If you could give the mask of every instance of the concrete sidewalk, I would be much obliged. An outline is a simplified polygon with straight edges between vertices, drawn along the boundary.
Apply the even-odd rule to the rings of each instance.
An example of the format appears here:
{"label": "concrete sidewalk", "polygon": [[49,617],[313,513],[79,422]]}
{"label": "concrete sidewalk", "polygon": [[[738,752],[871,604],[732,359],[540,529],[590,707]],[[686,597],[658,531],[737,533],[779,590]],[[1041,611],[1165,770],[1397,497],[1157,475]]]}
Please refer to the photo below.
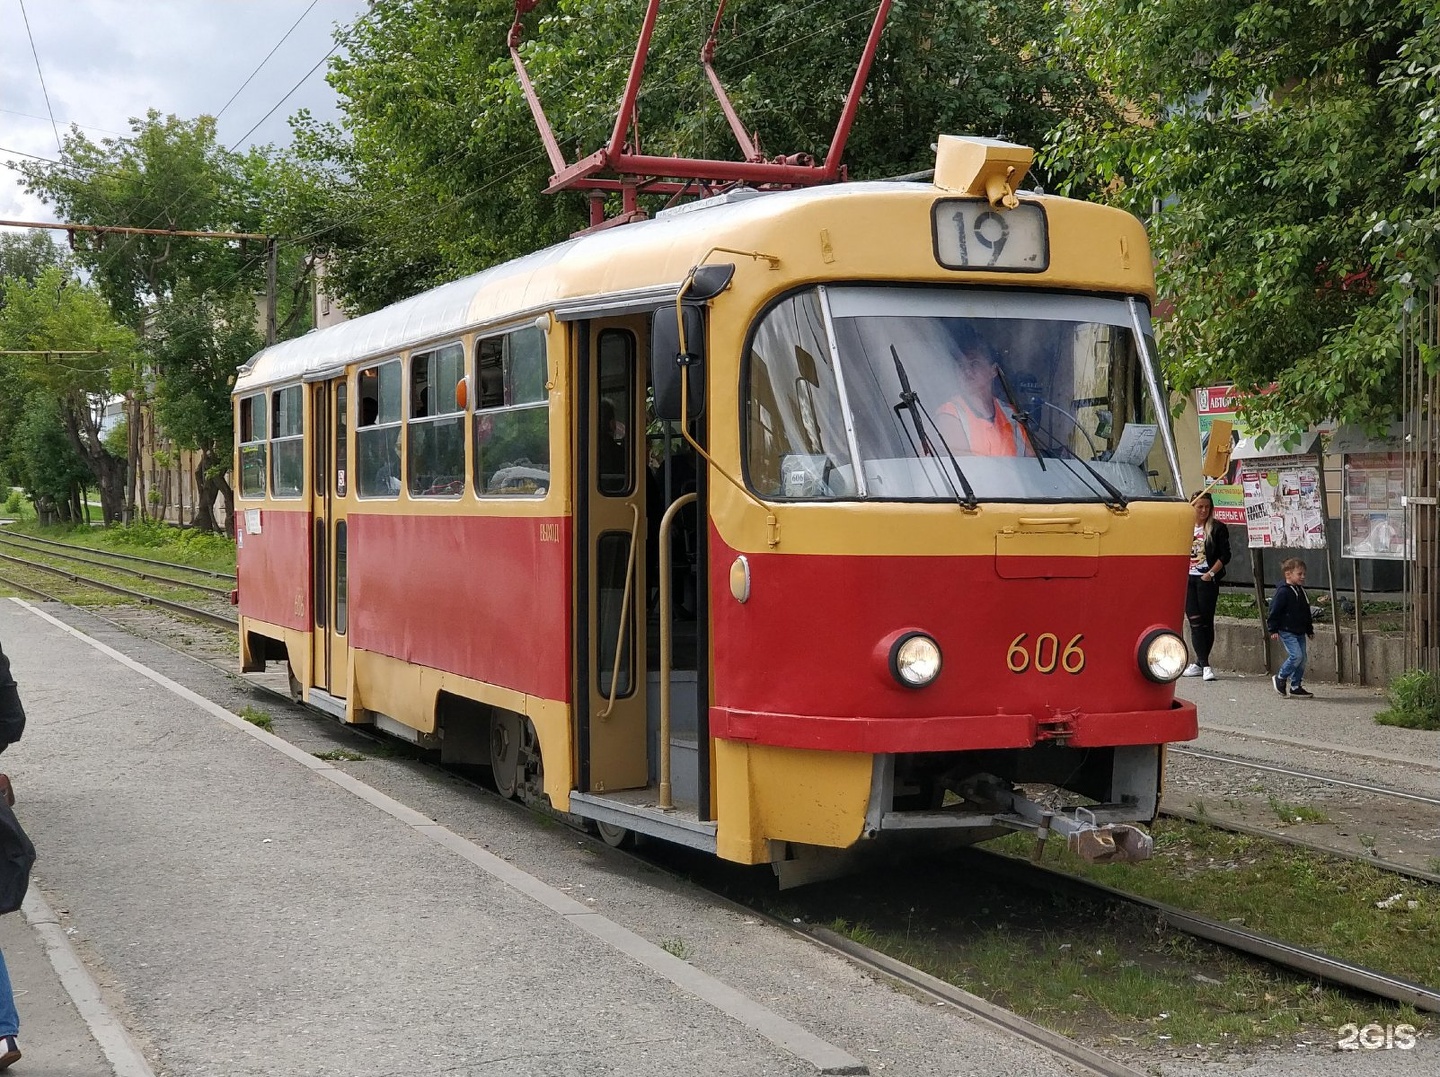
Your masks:
{"label": "concrete sidewalk", "polygon": [[[23,1056],[13,1072],[39,1077],[109,1077],[113,1072],[85,1020],[81,1017],[47,951],[47,946],[24,911],[0,917],[0,944],[14,990],[20,1021],[19,1041]],[[38,892],[32,883],[32,897]],[[16,803],[23,812],[25,804]]]}
{"label": "concrete sidewalk", "polygon": [[[578,837],[410,767],[352,764],[391,782],[392,795],[290,743],[257,730],[202,696],[105,650],[20,603],[0,601],[0,629],[32,720],[24,740],[7,762],[25,801],[25,821],[43,857],[35,872],[115,1012],[156,1068],[168,1076],[443,1074],[803,1075],[836,1072],[1056,1075],[1066,1072],[1050,1055],[933,1004],[895,991],[841,961],[680,886],[645,887],[605,860],[586,856]],[[178,676],[223,681],[212,669],[150,650]],[[675,923],[684,924],[688,961],[663,944]],[[509,849],[548,863],[525,871]]]}

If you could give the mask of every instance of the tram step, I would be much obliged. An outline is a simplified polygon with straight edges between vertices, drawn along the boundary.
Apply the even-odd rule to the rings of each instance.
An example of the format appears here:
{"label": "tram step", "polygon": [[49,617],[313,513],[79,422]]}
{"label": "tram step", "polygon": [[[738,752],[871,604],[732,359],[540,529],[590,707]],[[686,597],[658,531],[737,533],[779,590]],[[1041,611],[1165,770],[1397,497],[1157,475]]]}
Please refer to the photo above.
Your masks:
{"label": "tram step", "polygon": [[652,787],[611,793],[571,793],[570,810],[573,814],[712,853],[716,851],[716,822],[698,820],[694,803],[679,803],[671,811],[658,808],[658,788]]}

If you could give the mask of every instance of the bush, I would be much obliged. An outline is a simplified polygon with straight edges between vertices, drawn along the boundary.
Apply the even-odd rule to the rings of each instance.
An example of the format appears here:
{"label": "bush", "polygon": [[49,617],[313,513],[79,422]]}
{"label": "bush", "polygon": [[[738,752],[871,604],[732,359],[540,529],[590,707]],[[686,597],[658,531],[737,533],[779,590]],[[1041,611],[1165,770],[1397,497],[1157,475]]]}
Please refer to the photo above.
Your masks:
{"label": "bush", "polygon": [[3,511],[6,516],[13,518],[19,518],[21,514],[24,500],[22,492],[13,488],[3,504]]}
{"label": "bush", "polygon": [[1397,676],[1386,691],[1390,708],[1375,716],[1376,723],[1415,729],[1440,730],[1440,682],[1435,675],[1423,670],[1409,670]]}

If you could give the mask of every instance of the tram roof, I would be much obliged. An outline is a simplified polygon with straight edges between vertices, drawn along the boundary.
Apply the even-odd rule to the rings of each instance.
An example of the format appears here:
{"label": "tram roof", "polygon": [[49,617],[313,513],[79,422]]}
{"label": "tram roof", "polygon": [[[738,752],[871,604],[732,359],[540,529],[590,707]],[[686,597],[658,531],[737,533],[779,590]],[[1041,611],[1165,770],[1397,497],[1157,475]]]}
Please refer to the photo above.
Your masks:
{"label": "tram roof", "polygon": [[[287,381],[325,379],[355,361],[386,358],[422,344],[439,343],[480,326],[500,328],[549,311],[564,321],[599,313],[616,314],[650,310],[674,300],[688,270],[718,244],[750,249],[756,242],[745,233],[807,205],[881,196],[930,202],[941,192],[928,183],[874,181],[753,195],[715,205],[722,199],[692,203],[652,219],[580,236],[432,289],[375,312],[265,348],[241,367],[234,392],[239,393]],[[1046,198],[1047,203],[1070,200]]]}

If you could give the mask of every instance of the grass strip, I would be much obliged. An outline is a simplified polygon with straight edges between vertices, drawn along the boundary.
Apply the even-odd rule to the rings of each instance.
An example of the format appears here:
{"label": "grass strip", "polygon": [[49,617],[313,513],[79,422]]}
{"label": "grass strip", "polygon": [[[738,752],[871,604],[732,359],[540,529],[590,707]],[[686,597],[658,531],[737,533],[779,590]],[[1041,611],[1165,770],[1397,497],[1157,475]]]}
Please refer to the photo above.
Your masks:
{"label": "grass strip", "polygon": [[231,574],[235,572],[235,548],[233,540],[218,534],[153,522],[146,521],[109,528],[56,526],[43,527],[33,522],[12,524],[8,528],[21,535],[30,535],[79,547],[128,554]]}

